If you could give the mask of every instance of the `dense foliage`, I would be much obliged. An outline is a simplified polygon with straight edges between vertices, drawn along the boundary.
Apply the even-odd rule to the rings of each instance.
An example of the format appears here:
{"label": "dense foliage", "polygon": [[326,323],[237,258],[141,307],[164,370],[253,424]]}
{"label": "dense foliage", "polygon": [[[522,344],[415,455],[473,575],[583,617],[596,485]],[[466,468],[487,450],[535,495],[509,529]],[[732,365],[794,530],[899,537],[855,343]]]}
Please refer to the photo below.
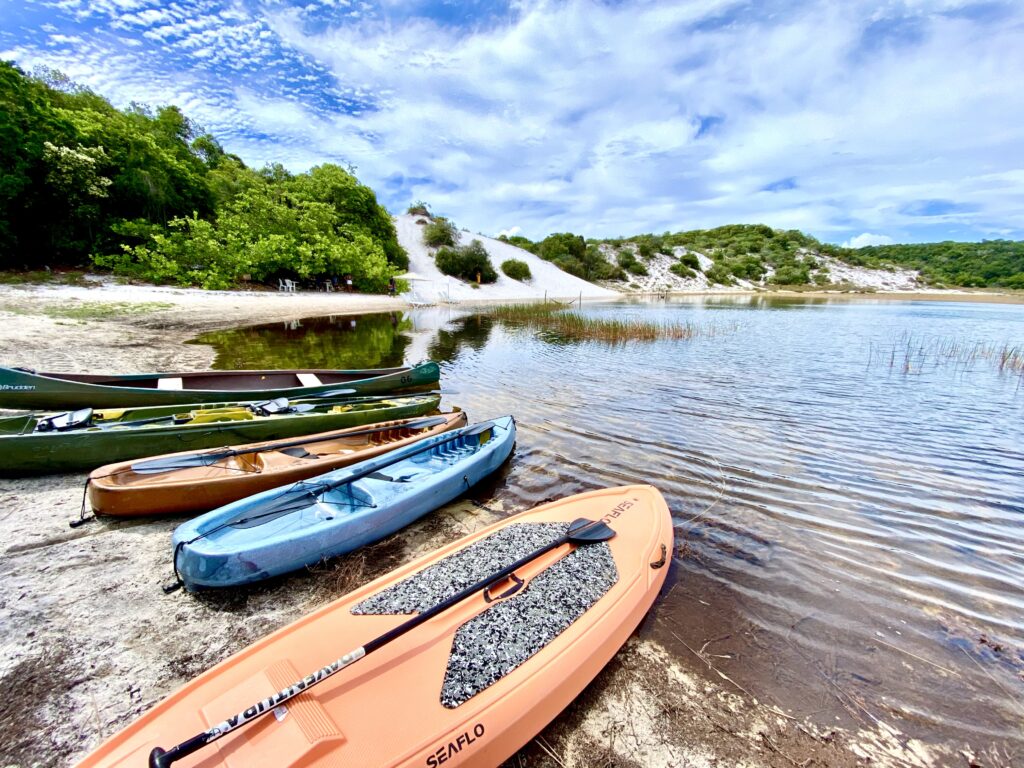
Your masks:
{"label": "dense foliage", "polygon": [[344,169],[327,163],[297,176],[276,165],[257,171],[249,168],[173,106],[155,109],[135,104],[120,111],[102,97],[48,70],[32,78],[11,64],[0,62],[0,233],[0,267],[16,268],[93,263],[142,279],[221,288],[246,280],[262,281],[280,277],[315,279],[350,273],[361,290],[384,291],[389,276],[407,268],[408,258],[399,245],[391,219],[371,190]]}
{"label": "dense foliage", "polygon": [[931,283],[947,285],[976,287],[989,286],[1024,289],[1024,241],[987,240],[980,243],[947,242],[915,244],[872,246],[846,252],[843,257],[845,261],[873,266],[879,264],[892,263],[920,270],[923,277]]}
{"label": "dense foliage", "polygon": [[458,243],[459,237],[458,231],[456,225],[448,219],[443,217],[437,217],[424,226],[423,231],[423,239],[425,244],[430,247],[454,246]]}
{"label": "dense foliage", "polygon": [[532,275],[528,264],[522,260],[514,259],[508,259],[501,264],[501,271],[507,276],[512,279],[522,281],[532,279]]}
{"label": "dense foliage", "polygon": [[564,271],[586,280],[622,280],[625,276],[623,270],[612,265],[606,260],[596,245],[588,245],[584,238],[570,233],[557,233],[549,236],[537,244],[535,253],[542,258],[552,262]]}
{"label": "dense foliage", "polygon": [[491,283],[496,281],[498,276],[491,263],[486,249],[479,240],[474,239],[469,245],[461,247],[442,246],[435,255],[436,264],[441,272],[462,279],[484,283]]}

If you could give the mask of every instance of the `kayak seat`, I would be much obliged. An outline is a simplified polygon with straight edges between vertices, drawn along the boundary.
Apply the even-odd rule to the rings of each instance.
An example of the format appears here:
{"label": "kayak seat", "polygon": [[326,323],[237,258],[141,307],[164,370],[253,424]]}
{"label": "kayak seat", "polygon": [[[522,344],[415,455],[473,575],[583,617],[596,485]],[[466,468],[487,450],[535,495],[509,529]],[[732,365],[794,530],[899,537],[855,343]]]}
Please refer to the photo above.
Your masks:
{"label": "kayak seat", "polygon": [[171,391],[183,389],[183,379],[180,377],[169,377],[165,378],[161,378],[157,380],[157,390],[166,390]]}
{"label": "kayak seat", "polygon": [[240,409],[211,409],[203,411],[197,411],[192,413],[188,424],[196,424],[213,423],[225,421],[242,421],[254,419],[254,416],[250,411],[239,408]]}
{"label": "kayak seat", "polygon": [[316,374],[297,372],[296,375],[302,387],[313,387],[322,386],[322,382]]}

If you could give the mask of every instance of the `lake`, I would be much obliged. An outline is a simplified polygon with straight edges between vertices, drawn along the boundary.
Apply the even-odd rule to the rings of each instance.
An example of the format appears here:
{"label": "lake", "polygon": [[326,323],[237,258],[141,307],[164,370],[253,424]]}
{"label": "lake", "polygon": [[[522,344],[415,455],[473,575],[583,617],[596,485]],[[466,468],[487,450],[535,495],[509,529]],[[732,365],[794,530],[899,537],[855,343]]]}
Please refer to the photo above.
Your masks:
{"label": "lake", "polygon": [[646,482],[663,490],[676,520],[677,546],[667,588],[641,631],[664,645],[689,667],[711,665],[752,694],[825,726],[871,726],[878,717],[924,740],[1024,748],[1020,725],[1024,703],[1024,377],[998,357],[1006,345],[1024,351],[1024,306],[1008,304],[789,298],[739,296],[678,298],[584,306],[587,315],[695,323],[699,333],[690,340],[624,343],[575,342],[498,323],[461,309],[433,308],[377,315],[341,316],[206,334],[198,340],[216,346],[218,367],[378,367],[435,358],[441,365],[445,404],[463,407],[473,421],[513,413],[519,424],[518,448],[500,478],[473,497],[515,512],[559,496],[614,484]]}

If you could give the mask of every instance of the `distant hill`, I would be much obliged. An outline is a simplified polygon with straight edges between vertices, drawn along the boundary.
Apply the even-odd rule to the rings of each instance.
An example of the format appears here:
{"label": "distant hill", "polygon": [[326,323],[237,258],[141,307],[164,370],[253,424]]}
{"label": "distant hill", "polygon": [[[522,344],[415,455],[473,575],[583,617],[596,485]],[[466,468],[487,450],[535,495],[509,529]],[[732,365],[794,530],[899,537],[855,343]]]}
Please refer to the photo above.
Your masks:
{"label": "distant hill", "polygon": [[669,288],[710,286],[797,285],[825,286],[844,283],[859,274],[853,268],[894,274],[893,286],[888,285],[885,276],[872,276],[868,282],[876,287],[912,287],[909,271],[914,270],[913,280],[935,287],[991,287],[1024,288],[1024,242],[999,240],[976,243],[947,242],[923,244],[875,246],[853,249],[826,244],[797,230],[777,230],[765,225],[730,225],[717,228],[609,239],[588,239],[569,233],[556,233],[537,243],[522,237],[504,238],[509,242],[532,252],[585,279],[639,284],[646,289],[663,286],[649,286],[652,268],[666,273]]}

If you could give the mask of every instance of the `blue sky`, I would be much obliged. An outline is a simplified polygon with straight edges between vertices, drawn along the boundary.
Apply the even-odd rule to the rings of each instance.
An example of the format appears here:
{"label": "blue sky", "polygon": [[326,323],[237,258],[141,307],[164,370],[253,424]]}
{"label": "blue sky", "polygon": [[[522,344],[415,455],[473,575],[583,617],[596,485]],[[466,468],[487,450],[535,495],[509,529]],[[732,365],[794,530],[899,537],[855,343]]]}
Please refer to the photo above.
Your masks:
{"label": "blue sky", "polygon": [[605,237],[750,222],[803,230],[829,242],[853,244],[1024,237],[1024,3],[935,0],[804,2],[800,0],[657,2],[523,2],[362,0],[0,0],[0,56],[30,70],[38,64],[58,69],[123,106],[132,101],[178,105],[253,166],[277,160],[296,172],[325,161],[351,164],[393,212],[418,199],[472,231],[521,233],[536,239],[557,230]]}

